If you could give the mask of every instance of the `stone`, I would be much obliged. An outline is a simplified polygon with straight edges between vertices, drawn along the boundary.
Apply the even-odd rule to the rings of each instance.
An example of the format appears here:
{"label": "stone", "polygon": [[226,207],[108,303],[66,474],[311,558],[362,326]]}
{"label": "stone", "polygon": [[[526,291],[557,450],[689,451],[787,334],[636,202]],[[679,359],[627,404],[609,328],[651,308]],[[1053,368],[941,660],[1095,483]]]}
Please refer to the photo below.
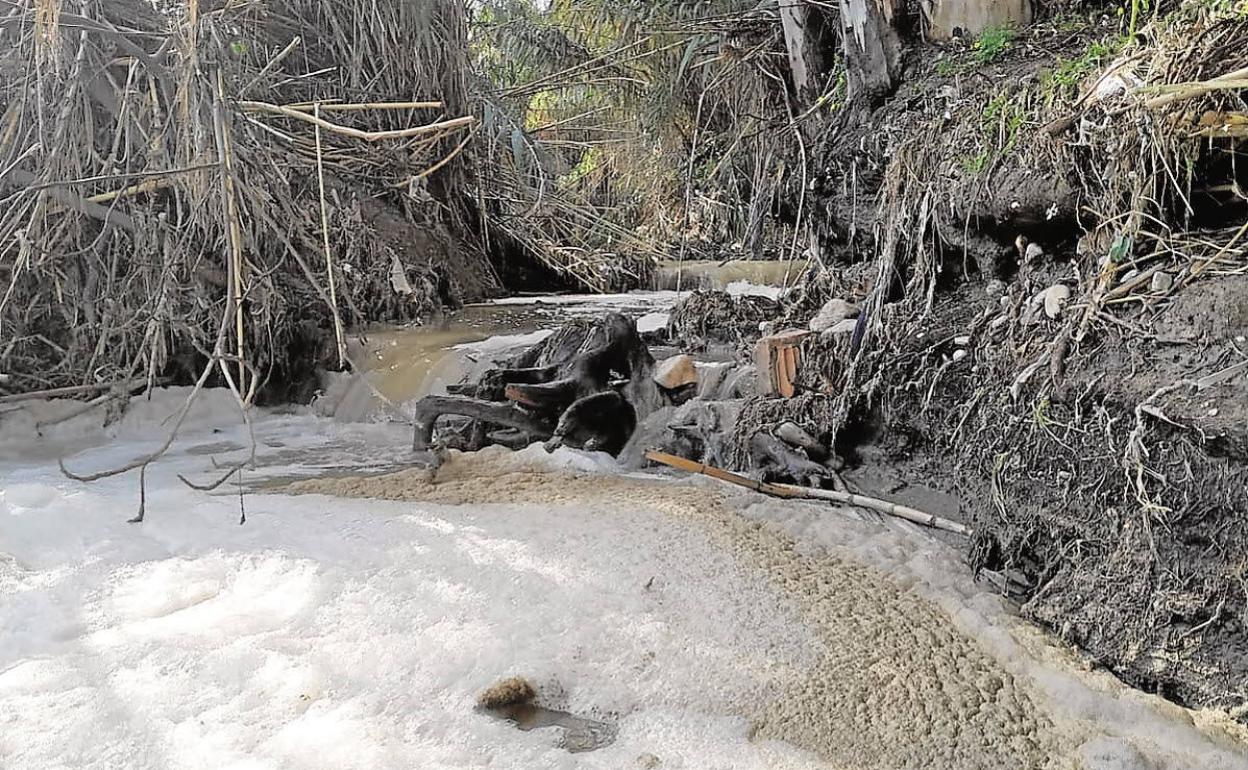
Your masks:
{"label": "stone", "polygon": [[829,328],[824,330],[820,335],[821,340],[826,342],[838,337],[852,334],[857,325],[857,319],[846,319],[836,323]]}
{"label": "stone", "polygon": [[1174,277],[1165,271],[1159,271],[1152,276],[1150,287],[1151,292],[1156,293],[1167,293],[1174,287]]}
{"label": "stone", "polygon": [[638,756],[636,764],[644,770],[653,770],[661,765],[661,761],[659,757],[651,753],[645,753]]}
{"label": "stone", "polygon": [[754,356],[758,374],[758,389],[760,395],[778,395],[785,398],[792,398],[796,393],[796,381],[801,362],[801,342],[812,333],[808,330],[792,329],[760,339],[755,347]]}
{"label": "stone", "polygon": [[676,390],[698,382],[699,376],[693,357],[686,354],[681,354],[665,359],[657,365],[652,377],[655,383],[668,390]]}
{"label": "stone", "polygon": [[526,678],[520,677],[510,677],[497,682],[479,694],[477,702],[480,707],[488,709],[495,709],[513,705],[531,703],[536,697],[536,691]]}
{"label": "stone", "polygon": [[1037,260],[1045,254],[1042,247],[1035,243],[1029,243],[1026,248],[1025,254],[1025,258],[1029,263]]}
{"label": "stone", "polygon": [[1051,319],[1056,319],[1060,317],[1062,309],[1069,300],[1071,296],[1071,291],[1069,287],[1061,284],[1057,284],[1050,287],[1043,292],[1044,313]]}
{"label": "stone", "polygon": [[816,333],[825,331],[843,320],[856,318],[859,312],[856,306],[840,298],[829,299],[820,310],[809,322],[809,329]]}
{"label": "stone", "polygon": [[967,357],[968,353],[965,349],[956,349],[952,355],[952,361],[955,362],[962,360]]}

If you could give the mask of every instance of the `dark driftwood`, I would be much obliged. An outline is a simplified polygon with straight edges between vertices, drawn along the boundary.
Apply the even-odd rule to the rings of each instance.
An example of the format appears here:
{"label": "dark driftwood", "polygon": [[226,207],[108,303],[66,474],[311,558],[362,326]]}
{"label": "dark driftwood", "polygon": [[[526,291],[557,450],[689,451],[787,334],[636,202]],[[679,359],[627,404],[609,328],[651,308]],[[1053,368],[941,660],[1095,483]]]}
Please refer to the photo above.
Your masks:
{"label": "dark driftwood", "polygon": [[[462,415],[488,427],[476,432],[480,444],[499,443],[512,447],[553,438],[550,448],[560,445],[619,453],[637,424],[637,400],[646,400],[653,360],[630,319],[611,312],[595,325],[572,324],[556,332],[551,338],[521,354],[512,367],[487,371],[475,385],[460,385],[451,390],[458,395],[426,397],[417,403],[413,447],[418,453],[432,450],[436,420],[445,415]],[[612,386],[620,380],[626,381],[625,396]]]}
{"label": "dark driftwood", "polygon": [[553,421],[540,415],[529,412],[511,403],[486,401],[452,396],[427,396],[418,402],[415,409],[413,450],[426,451],[432,448],[434,430],[437,419],[445,415],[457,415],[471,418],[493,424],[512,428],[542,439],[548,438],[553,435]]}
{"label": "dark driftwood", "polygon": [[637,423],[636,409],[619,393],[613,390],[594,394],[577,400],[561,415],[553,437],[546,444],[547,452],[564,445],[591,451],[604,451],[616,456],[622,451],[635,430]]}

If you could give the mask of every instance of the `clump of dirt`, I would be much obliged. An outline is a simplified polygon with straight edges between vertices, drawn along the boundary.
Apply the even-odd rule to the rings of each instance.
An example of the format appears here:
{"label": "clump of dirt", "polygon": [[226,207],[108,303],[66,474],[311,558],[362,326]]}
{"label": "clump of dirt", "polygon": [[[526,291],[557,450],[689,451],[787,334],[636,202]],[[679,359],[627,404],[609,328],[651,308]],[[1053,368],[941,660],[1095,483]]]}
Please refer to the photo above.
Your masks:
{"label": "clump of dirt", "polygon": [[495,683],[478,695],[477,704],[480,708],[495,709],[510,705],[525,704],[532,702],[538,696],[535,689],[526,678],[516,676],[507,678]]}

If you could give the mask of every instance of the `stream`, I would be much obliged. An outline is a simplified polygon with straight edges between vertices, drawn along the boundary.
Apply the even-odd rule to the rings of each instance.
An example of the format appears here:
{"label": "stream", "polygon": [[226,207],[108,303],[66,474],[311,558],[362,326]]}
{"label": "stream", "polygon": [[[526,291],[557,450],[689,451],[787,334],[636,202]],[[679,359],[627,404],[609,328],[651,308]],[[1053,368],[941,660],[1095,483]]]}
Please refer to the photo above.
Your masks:
{"label": "stream", "polygon": [[[37,434],[36,425],[74,405],[38,401],[0,421],[0,765],[9,768],[532,768],[834,768],[848,770],[1051,768],[1058,770],[1244,770],[1243,730],[1217,714],[1189,711],[1124,686],[1018,616],[1015,608],[969,575],[959,549],[922,529],[857,510],[773,500],[697,478],[672,479],[624,469],[609,457],[562,450],[456,454],[435,474],[409,467],[410,430],[394,414],[572,319],[616,309],[641,319],[642,328],[661,327],[678,294],[664,289],[609,297],[529,297],[471,306],[426,326],[352,334],[352,358],[369,363],[361,376],[330,378],[314,406],[261,411],[247,424],[226,392],[201,393],[170,452],[146,472],[144,522],[132,525],[140,489],[133,473],[84,484],[60,475],[54,457],[81,473],[116,467],[159,447],[187,391],[171,388],[135,402],[119,421],[101,430],[98,416],[81,415]],[[499,718],[473,708],[478,692],[509,675],[532,681],[538,701]],[[250,455],[254,441],[256,466],[210,492],[194,489]],[[741,291],[766,291],[711,272],[696,279]]]}

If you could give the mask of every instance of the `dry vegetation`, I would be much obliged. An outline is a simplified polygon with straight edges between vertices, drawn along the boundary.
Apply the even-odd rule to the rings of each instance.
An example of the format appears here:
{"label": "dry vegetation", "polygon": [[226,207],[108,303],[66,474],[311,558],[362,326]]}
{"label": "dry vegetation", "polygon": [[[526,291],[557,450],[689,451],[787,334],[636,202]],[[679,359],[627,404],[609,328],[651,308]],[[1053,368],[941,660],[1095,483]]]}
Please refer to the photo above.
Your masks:
{"label": "dry vegetation", "polygon": [[15,391],[153,381],[165,375],[200,381],[221,375],[248,396],[269,383],[279,395],[291,393],[317,364],[342,365],[333,351],[345,325],[410,318],[457,297],[453,278],[429,249],[411,249],[411,241],[436,238],[445,216],[436,201],[463,185],[454,150],[474,121],[466,107],[467,45],[462,6],[454,2],[322,3],[287,0],[239,6],[190,2],[156,9],[138,0],[106,0],[69,5],[56,0],[0,2],[0,245],[0,386]]}
{"label": "dry vegetation", "polygon": [[[925,461],[925,473],[961,488],[976,529],[972,562],[1013,575],[1027,614],[1049,625],[1132,683],[1193,704],[1242,712],[1248,676],[1241,650],[1248,631],[1247,442],[1244,427],[1248,252],[1248,171],[1245,167],[1248,10],[1226,4],[1172,3],[1141,19],[1135,35],[1124,37],[1118,24],[1069,28],[1052,20],[1014,38],[988,65],[973,46],[931,63],[875,114],[866,140],[852,133],[849,142],[868,151],[853,157],[843,137],[830,133],[822,150],[830,176],[819,184],[830,215],[820,226],[827,268],[789,318],[801,323],[831,293],[861,301],[868,320],[857,348],[841,340],[811,343],[804,378],[812,393],[786,404],[762,401],[748,405],[738,426],[738,450],[758,425],[788,418],[849,445],[874,432],[898,461]],[[1063,309],[1050,319],[1033,297],[1058,284],[1070,292]],[[843,195],[851,174],[866,187],[851,221]],[[1044,245],[1040,253],[1011,243],[1020,233]]]}

